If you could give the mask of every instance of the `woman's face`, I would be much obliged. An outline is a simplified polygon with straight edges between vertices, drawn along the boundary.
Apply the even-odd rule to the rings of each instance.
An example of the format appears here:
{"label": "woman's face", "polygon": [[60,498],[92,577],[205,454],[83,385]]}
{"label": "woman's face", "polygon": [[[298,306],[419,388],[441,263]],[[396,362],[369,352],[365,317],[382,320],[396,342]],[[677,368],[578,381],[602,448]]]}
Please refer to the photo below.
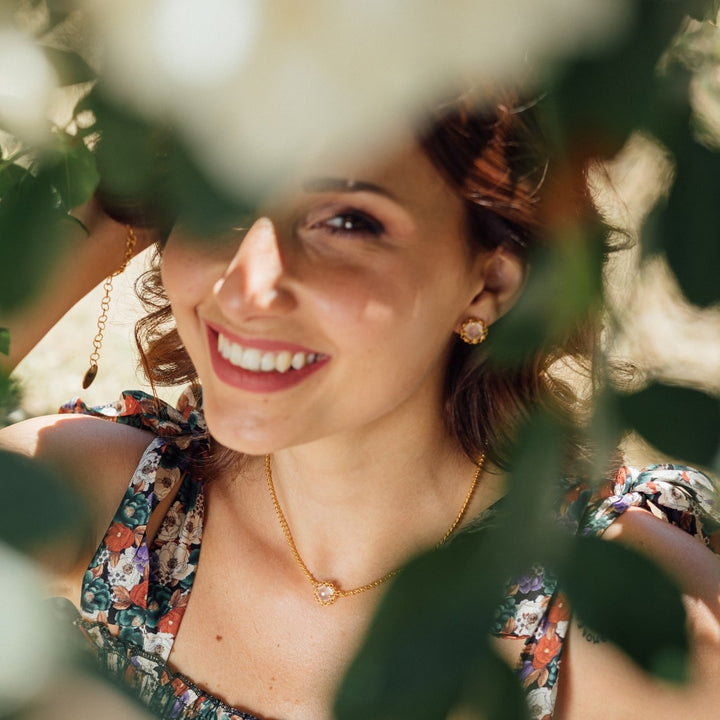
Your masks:
{"label": "woman's face", "polygon": [[338,160],[319,162],[288,193],[263,208],[261,216],[248,228],[229,230],[222,238],[205,241],[185,235],[180,225],[171,236],[164,251],[162,275],[182,339],[202,381],[205,412],[211,432],[223,445],[256,455],[329,437],[388,431],[389,427],[411,432],[414,424],[440,423],[444,372],[454,329],[470,314],[467,309],[483,286],[478,259],[470,254],[464,235],[465,214],[461,202],[414,143],[388,161],[368,170]]}

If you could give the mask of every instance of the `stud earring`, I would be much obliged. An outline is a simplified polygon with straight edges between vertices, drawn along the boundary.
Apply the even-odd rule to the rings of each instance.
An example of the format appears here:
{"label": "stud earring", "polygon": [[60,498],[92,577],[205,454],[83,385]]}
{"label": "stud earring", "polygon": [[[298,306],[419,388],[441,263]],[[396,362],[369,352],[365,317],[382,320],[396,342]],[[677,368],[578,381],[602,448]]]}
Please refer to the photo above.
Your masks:
{"label": "stud earring", "polygon": [[462,323],[459,335],[464,342],[471,345],[476,345],[481,343],[486,339],[488,332],[488,327],[484,320],[477,318],[469,318]]}
{"label": "stud earring", "polygon": [[108,318],[107,313],[110,306],[110,294],[113,288],[113,279],[124,271],[132,257],[137,238],[134,229],[127,225],[125,255],[120,268],[106,278],[103,285],[104,293],[100,306],[100,314],[97,320],[97,333],[93,340],[93,349],[89,358],[90,365],[83,378],[82,388],[86,389],[92,384],[98,373],[98,365],[104,332]]}

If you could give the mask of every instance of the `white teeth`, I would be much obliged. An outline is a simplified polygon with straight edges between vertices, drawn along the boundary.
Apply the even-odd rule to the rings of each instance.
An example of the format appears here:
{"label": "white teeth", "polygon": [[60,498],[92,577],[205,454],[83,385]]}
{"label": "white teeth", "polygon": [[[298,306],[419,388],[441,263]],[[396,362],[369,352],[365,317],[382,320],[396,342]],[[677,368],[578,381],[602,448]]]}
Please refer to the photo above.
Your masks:
{"label": "white teeth", "polygon": [[260,368],[263,372],[267,372],[271,371],[275,369],[275,365],[276,359],[274,354],[270,352],[267,352],[263,354],[260,364]]}
{"label": "white teeth", "polygon": [[241,366],[243,354],[243,349],[241,346],[228,343],[229,347],[228,346],[229,351],[228,358],[232,364],[237,366]]}
{"label": "white teeth", "polygon": [[217,348],[220,355],[234,365],[253,372],[276,372],[285,373],[291,368],[298,370],[319,360],[321,356],[316,353],[292,352],[284,350],[278,352],[268,351],[262,351],[256,348],[245,348],[231,341],[222,334],[218,334],[218,343]]}
{"label": "white teeth", "polygon": [[242,360],[240,364],[242,368],[247,370],[256,371],[260,369],[261,358],[261,354],[260,350],[253,348],[247,348],[243,351]]}
{"label": "white teeth", "polygon": [[288,351],[281,351],[277,356],[275,363],[275,367],[277,371],[283,373],[290,369],[292,361],[292,354]]}

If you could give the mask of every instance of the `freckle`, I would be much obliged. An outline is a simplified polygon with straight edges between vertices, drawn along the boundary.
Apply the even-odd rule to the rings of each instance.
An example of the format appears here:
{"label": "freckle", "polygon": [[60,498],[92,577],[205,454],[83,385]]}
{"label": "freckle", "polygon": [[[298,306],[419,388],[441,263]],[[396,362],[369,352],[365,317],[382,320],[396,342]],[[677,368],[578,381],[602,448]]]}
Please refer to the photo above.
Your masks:
{"label": "freckle", "polygon": [[224,638],[220,635],[216,635],[216,641],[220,641]]}

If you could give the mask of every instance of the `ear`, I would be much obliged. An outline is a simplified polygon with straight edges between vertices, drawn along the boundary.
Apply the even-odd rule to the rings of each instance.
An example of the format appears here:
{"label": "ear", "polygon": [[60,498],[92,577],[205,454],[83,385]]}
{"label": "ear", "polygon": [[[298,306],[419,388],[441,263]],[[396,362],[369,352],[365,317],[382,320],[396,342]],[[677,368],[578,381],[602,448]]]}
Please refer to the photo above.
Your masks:
{"label": "ear", "polygon": [[501,246],[489,253],[480,255],[477,260],[477,291],[454,329],[458,333],[463,322],[469,318],[480,318],[489,326],[502,316],[512,307],[522,291],[525,279],[525,265],[518,255]]}

